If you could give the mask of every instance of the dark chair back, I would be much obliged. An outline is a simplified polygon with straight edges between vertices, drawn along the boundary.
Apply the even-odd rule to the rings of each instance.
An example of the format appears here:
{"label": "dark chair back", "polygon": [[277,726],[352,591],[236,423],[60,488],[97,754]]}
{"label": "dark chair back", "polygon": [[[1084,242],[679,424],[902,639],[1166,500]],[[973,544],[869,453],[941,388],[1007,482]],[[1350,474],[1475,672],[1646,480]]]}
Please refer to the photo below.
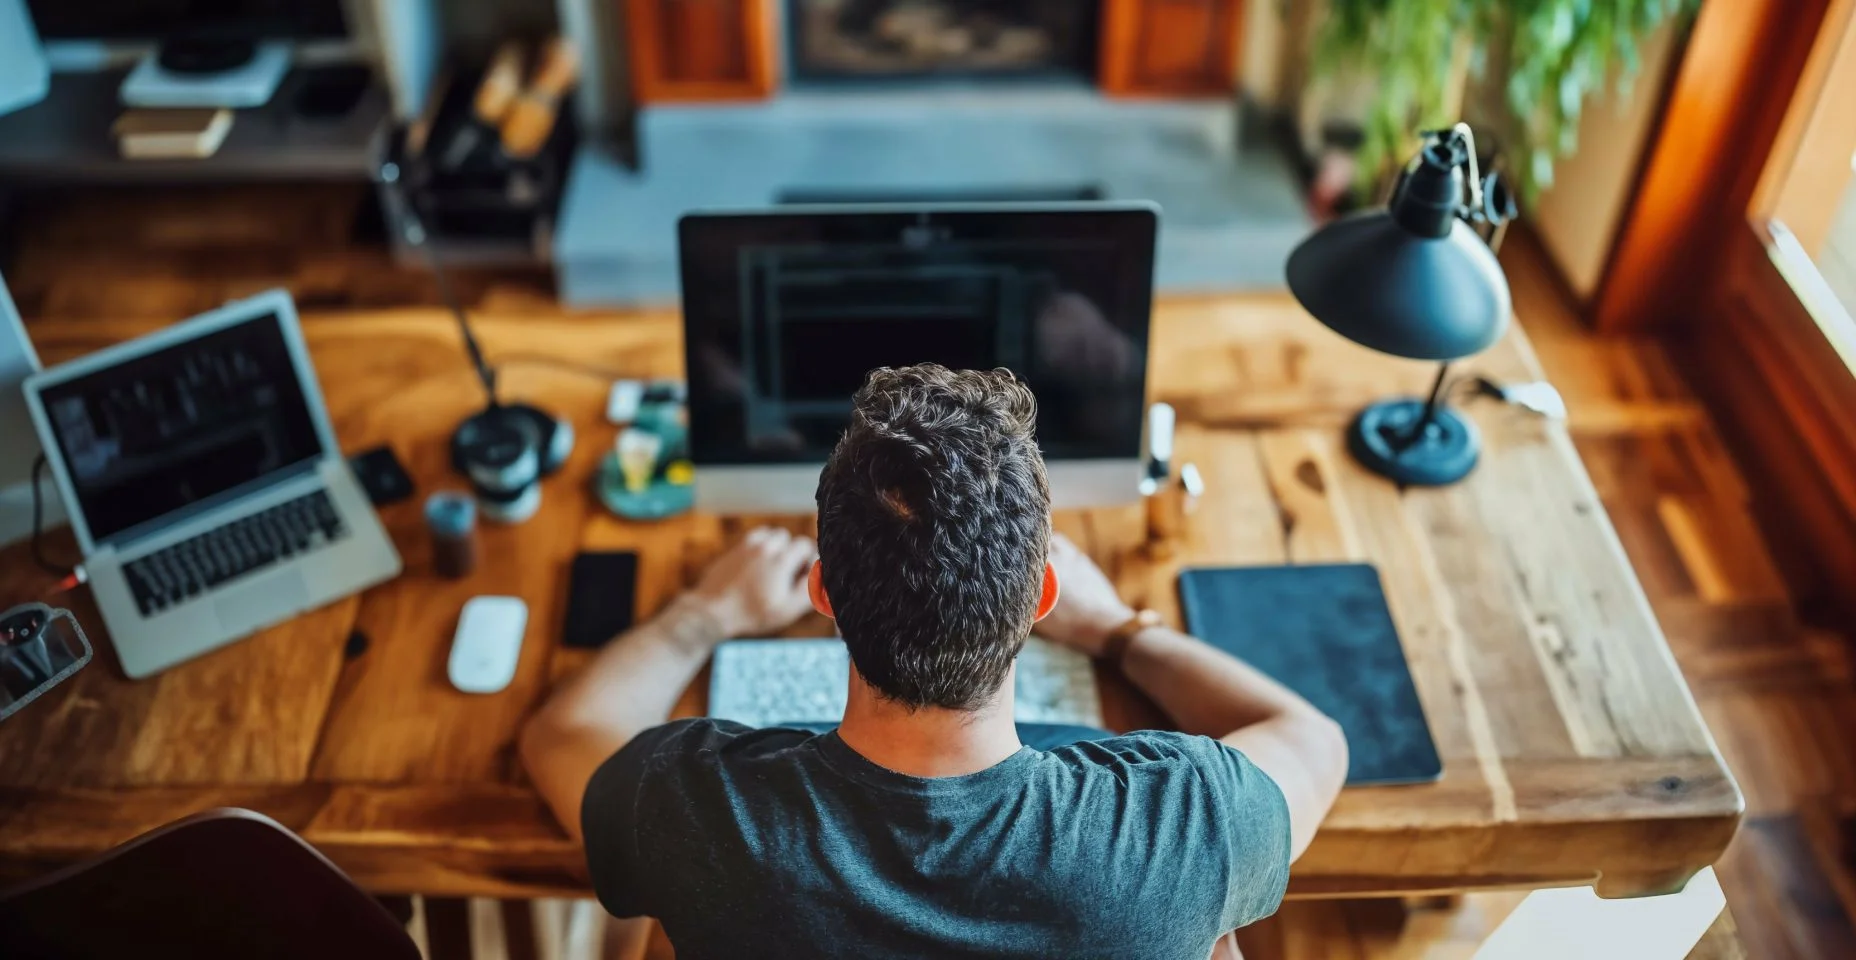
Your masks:
{"label": "dark chair back", "polygon": [[0,894],[0,957],[114,958],[144,956],[327,958],[350,960],[419,960],[418,950],[399,922],[324,856],[274,820],[251,811],[227,808],[207,811],[148,832],[88,862],[73,865]]}

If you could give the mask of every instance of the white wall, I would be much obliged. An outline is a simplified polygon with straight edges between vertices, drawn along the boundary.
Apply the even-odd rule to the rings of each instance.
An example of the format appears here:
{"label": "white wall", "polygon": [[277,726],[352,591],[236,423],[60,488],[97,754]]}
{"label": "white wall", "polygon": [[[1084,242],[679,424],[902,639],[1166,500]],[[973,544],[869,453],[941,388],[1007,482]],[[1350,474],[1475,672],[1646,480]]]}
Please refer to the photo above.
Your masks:
{"label": "white wall", "polygon": [[[1849,314],[1856,317],[1856,180],[1846,189],[1828,237],[1816,260],[1820,271]],[[1851,165],[1856,168],[1856,160]]]}
{"label": "white wall", "polygon": [[1670,71],[1679,63],[1680,37],[1673,23],[1657,31],[1643,47],[1641,71],[1625,94],[1618,95],[1608,86],[1588,99],[1579,127],[1577,152],[1557,164],[1554,185],[1542,193],[1529,213],[1534,228],[1576,295],[1589,299],[1596,291],[1613,248],[1617,231],[1634,189],[1643,156],[1658,117]]}
{"label": "white wall", "polygon": [[1285,59],[1290,55],[1290,39],[1284,17],[1286,0],[1246,0],[1242,27],[1239,68],[1240,92],[1253,103],[1266,109],[1275,110],[1285,107],[1284,74]]}

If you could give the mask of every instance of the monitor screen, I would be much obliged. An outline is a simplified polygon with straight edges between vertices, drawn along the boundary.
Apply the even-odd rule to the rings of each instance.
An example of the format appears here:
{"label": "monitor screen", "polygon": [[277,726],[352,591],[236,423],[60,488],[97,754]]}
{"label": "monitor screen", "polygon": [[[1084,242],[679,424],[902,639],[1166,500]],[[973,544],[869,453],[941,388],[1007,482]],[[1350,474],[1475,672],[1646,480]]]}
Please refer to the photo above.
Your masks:
{"label": "monitor screen", "polygon": [[323,450],[277,316],[267,314],[40,390],[40,399],[93,540],[99,542],[148,522],[248,486],[277,473],[315,461]]}
{"label": "monitor screen", "polygon": [[340,37],[347,35],[341,0],[28,0],[27,5],[39,34],[46,39],[162,40],[171,37],[241,40]]}
{"label": "monitor screen", "polygon": [[698,464],[823,463],[848,423],[851,397],[872,368],[934,362],[956,369],[1010,368],[1030,386],[1040,402],[1039,442],[1051,459],[1117,459],[1138,457],[1144,397],[1156,219],[1152,209],[1102,205],[1061,209],[865,211],[689,216],[681,224],[681,264],[692,453]]}

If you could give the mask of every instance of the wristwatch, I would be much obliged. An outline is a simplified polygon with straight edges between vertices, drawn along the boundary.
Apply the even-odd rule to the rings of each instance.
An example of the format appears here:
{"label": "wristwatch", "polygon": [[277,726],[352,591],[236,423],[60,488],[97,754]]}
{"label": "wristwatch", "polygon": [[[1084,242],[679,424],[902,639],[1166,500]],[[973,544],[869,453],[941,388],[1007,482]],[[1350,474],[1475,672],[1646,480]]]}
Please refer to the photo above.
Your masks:
{"label": "wristwatch", "polygon": [[1118,665],[1125,654],[1127,647],[1136,635],[1150,628],[1163,625],[1163,619],[1159,613],[1150,609],[1142,609],[1108,633],[1099,658]]}

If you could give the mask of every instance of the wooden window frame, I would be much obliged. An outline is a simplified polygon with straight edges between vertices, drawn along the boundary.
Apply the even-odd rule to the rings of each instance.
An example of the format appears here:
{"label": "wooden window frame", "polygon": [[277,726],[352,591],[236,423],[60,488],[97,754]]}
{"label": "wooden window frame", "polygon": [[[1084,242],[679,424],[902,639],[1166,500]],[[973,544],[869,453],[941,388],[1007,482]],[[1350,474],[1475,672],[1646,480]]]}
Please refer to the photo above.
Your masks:
{"label": "wooden window frame", "polygon": [[1833,209],[1851,180],[1849,158],[1856,145],[1856,113],[1830,95],[1856,88],[1856,0],[1708,0],[1694,25],[1591,313],[1596,328],[1608,332],[1669,331],[1687,356],[1693,388],[1710,406],[1760,494],[1755,499],[1795,594],[1856,617],[1856,369],[1856,323],[1830,293],[1812,260],[1828,233]]}

